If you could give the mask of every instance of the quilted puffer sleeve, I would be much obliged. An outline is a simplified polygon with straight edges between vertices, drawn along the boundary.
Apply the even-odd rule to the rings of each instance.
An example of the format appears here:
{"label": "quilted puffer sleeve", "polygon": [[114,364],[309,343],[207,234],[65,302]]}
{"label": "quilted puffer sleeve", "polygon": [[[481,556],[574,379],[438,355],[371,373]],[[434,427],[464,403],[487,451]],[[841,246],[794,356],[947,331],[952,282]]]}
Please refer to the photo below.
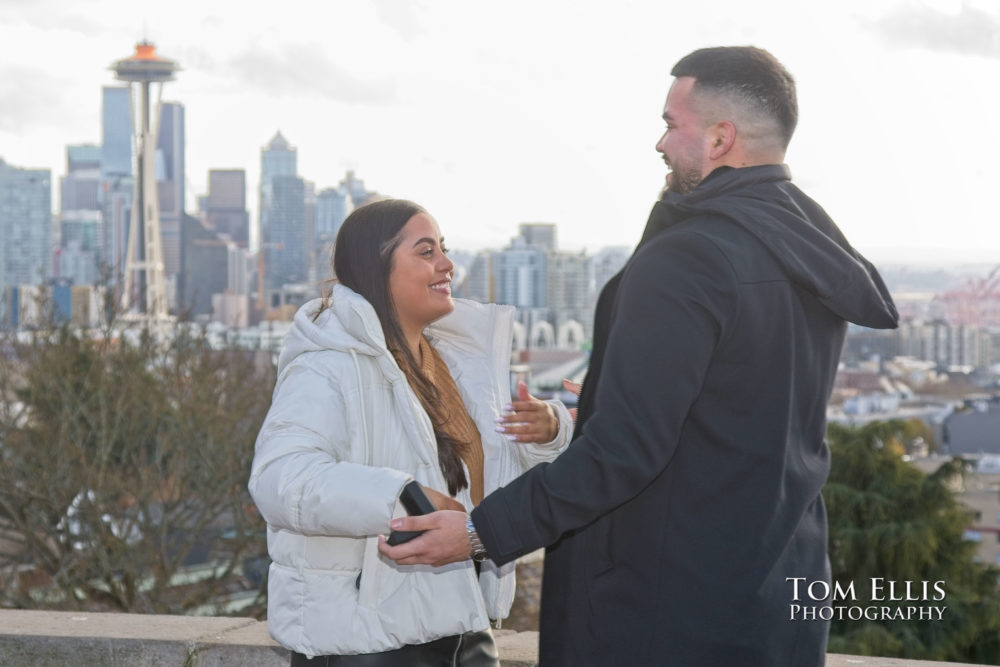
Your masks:
{"label": "quilted puffer sleeve", "polygon": [[289,530],[306,535],[347,536],[366,536],[386,533],[401,489],[412,477],[406,473],[389,468],[364,465],[364,436],[359,408],[359,387],[343,385],[305,362],[297,361],[286,369],[275,389],[272,404],[257,439],[248,488],[261,514],[272,528]]}

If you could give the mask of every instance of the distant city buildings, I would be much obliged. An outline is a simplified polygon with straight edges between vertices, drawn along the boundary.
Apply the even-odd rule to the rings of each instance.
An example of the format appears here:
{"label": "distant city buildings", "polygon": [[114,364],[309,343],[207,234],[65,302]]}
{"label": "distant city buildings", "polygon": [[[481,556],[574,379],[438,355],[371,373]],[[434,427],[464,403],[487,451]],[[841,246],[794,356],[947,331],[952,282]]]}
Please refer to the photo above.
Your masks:
{"label": "distant city buildings", "polygon": [[552,223],[523,223],[519,225],[519,239],[523,241],[527,246],[538,248],[550,253],[554,253],[558,251],[557,236],[557,226]]}
{"label": "distant city buildings", "polygon": [[546,270],[548,253],[544,247],[530,245],[521,237],[517,237],[511,242],[510,246],[495,254],[493,259],[494,291],[493,296],[496,302],[515,306],[523,311],[538,310],[547,308],[547,274]]}
{"label": "distant city buildings", "polygon": [[[308,264],[306,256],[305,182],[297,174],[297,153],[279,131],[261,151],[260,207],[261,251],[264,258],[262,266],[264,272],[263,288],[269,292],[278,292],[284,284],[304,282],[308,276]],[[271,295],[263,302],[268,308],[279,305],[275,296]]]}
{"label": "distant city buildings", "polygon": [[249,214],[246,205],[246,172],[242,169],[214,169],[209,171],[208,193],[205,199],[203,212],[206,226],[218,235],[227,237],[230,241],[243,248],[248,248],[250,227]]}
{"label": "distant city buildings", "polygon": [[594,303],[601,288],[626,262],[631,250],[623,248],[605,249],[591,257],[582,252],[573,253],[560,251],[557,245],[557,225],[549,223],[522,223],[518,229],[519,233],[505,249],[478,252],[461,267],[461,282],[456,288],[456,295],[480,301],[507,304],[517,307],[517,336],[523,337],[522,347],[579,349],[591,336]]}
{"label": "distant city buildings", "polygon": [[58,245],[53,276],[78,284],[94,284],[98,279],[98,267],[102,252],[104,234],[100,192],[102,147],[94,145],[67,146],[67,174],[60,179],[60,194],[61,210],[59,214]]}
{"label": "distant city buildings", "polygon": [[174,102],[165,102],[161,105],[155,161],[165,279],[176,286],[181,268],[181,227],[185,210],[186,182],[185,157],[186,153],[185,126],[185,110],[182,104]]}
{"label": "distant city buildings", "polygon": [[133,128],[129,87],[122,85],[102,87],[102,136],[100,169],[102,181],[119,177],[131,177],[133,173],[133,146],[132,142]]}
{"label": "distant city buildings", "polygon": [[40,284],[46,282],[53,274],[53,250],[51,190],[51,171],[46,169],[29,169],[12,166],[0,159],[0,296],[9,288],[24,284]]}
{"label": "distant city buildings", "polygon": [[854,326],[849,327],[842,362],[849,364],[872,359],[890,359],[897,356],[932,362],[939,370],[988,368],[1000,362],[1000,327],[983,327],[950,323],[943,320],[927,321],[908,319],[901,321],[897,330],[872,330]]}
{"label": "distant city buildings", "polygon": [[102,90],[102,139],[98,199],[101,218],[101,236],[97,268],[105,266],[109,285],[119,285],[125,270],[125,260],[134,186],[134,155],[132,142],[133,126],[131,111],[130,90],[125,86],[104,86]]}
{"label": "distant city buildings", "polygon": [[324,281],[332,277],[331,260],[333,245],[340,228],[349,213],[372,198],[378,196],[376,192],[367,190],[363,180],[356,177],[354,171],[348,170],[343,180],[335,187],[323,189],[316,195],[315,210],[315,230],[313,242],[313,260],[316,272],[315,280]]}
{"label": "distant city buildings", "polygon": [[[168,299],[173,312],[184,312],[201,321],[220,321],[235,326],[288,316],[294,306],[315,295],[330,276],[330,255],[338,230],[352,210],[376,196],[352,170],[335,186],[314,183],[298,173],[298,151],[279,131],[261,148],[257,219],[252,221],[247,206],[247,172],[242,169],[211,169],[195,216],[185,210],[187,195],[185,106],[177,101],[162,103],[154,161]],[[0,293],[19,285],[119,285],[123,273],[133,201],[135,157],[131,91],[124,85],[108,85],[101,89],[101,143],[67,146],[65,175],[59,178],[59,212],[51,216],[51,173],[0,164]],[[623,267],[632,247],[604,248],[592,254],[559,250],[557,224],[525,221],[507,247],[465,254],[456,271],[454,293],[465,298],[514,305],[517,309],[516,346],[535,349],[579,349],[590,340],[595,301],[603,285]],[[937,371],[985,369],[1000,363],[1000,270],[999,266],[984,277],[921,299],[901,298],[906,314],[898,331],[876,331],[850,327],[843,356],[845,366],[900,357],[931,363]],[[857,410],[886,402],[856,400]]]}
{"label": "distant city buildings", "polygon": [[[286,318],[299,303],[315,295],[330,275],[331,250],[341,225],[352,210],[378,196],[352,170],[334,187],[320,187],[298,174],[297,149],[278,131],[262,149],[256,236],[247,206],[247,173],[242,169],[210,169],[206,194],[200,196],[194,216],[186,210],[187,193],[185,108],[180,102],[163,102],[156,118],[154,169],[166,298],[170,312],[238,327],[264,319]],[[101,89],[101,143],[67,146],[66,174],[59,178],[59,211],[51,216],[51,173],[2,166],[4,200],[0,212],[0,237],[4,254],[0,288],[52,284],[62,300],[67,286],[99,286],[121,294],[134,204],[136,147],[133,91],[124,85],[107,85]],[[595,293],[624,263],[629,251],[587,254],[559,252],[555,223],[522,223],[508,248],[477,253],[457,271],[455,294],[479,300],[513,304],[518,308],[517,345],[547,348],[566,346],[576,350],[588,339]],[[152,52],[153,46],[144,42],[136,49]]]}

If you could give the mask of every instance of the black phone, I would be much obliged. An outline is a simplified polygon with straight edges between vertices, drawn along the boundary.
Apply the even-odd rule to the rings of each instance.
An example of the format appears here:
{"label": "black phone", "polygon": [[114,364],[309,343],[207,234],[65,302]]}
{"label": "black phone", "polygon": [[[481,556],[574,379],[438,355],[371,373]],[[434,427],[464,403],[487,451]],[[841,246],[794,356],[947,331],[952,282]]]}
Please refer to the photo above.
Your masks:
{"label": "black phone", "polygon": [[[427,496],[418,482],[412,481],[405,485],[400,495],[400,500],[409,515],[414,516],[428,514],[436,511],[436,507]],[[426,531],[392,531],[387,539],[387,543],[392,546],[404,543],[416,537]]]}

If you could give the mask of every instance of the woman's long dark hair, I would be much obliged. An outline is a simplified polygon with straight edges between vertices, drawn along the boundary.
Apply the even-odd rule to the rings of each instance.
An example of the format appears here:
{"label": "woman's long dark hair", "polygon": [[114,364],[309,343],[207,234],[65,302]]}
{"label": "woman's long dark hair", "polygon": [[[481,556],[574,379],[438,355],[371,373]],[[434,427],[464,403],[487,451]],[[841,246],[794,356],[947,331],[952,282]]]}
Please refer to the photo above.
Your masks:
{"label": "woman's long dark hair", "polygon": [[358,207],[346,218],[337,235],[332,256],[332,267],[335,280],[361,295],[372,305],[381,324],[387,346],[413,387],[423,408],[430,417],[437,443],[439,464],[447,482],[449,493],[454,496],[460,489],[468,486],[460,454],[471,444],[459,441],[444,432],[443,427],[448,420],[437,389],[421,372],[420,365],[407,344],[398,321],[389,286],[389,277],[393,268],[392,257],[401,240],[401,230],[414,215],[427,212],[421,207],[410,201],[399,199],[383,199]]}

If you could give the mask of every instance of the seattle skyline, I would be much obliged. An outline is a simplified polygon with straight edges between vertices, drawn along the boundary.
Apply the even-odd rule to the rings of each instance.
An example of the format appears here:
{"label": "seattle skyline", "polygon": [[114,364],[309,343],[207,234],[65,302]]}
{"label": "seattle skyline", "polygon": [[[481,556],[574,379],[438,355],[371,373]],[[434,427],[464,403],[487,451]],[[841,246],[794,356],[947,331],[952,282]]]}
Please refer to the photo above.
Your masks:
{"label": "seattle skyline", "polygon": [[299,175],[322,188],[335,186],[350,169],[381,193],[414,199],[436,216],[451,247],[472,250],[504,246],[519,222],[550,222],[560,225],[560,245],[569,250],[636,243],[666,171],[653,147],[663,130],[660,116],[673,61],[701,46],[750,43],[766,48],[784,62],[799,83],[800,123],[787,158],[796,182],[830,212],[854,245],[877,260],[920,257],[1000,263],[1000,233],[991,193],[1000,173],[989,149],[1000,146],[1000,128],[988,120],[1000,113],[1000,94],[987,82],[1000,79],[1000,9],[988,2],[896,0],[873,7],[855,0],[826,9],[782,1],[663,8],[654,2],[511,4],[503,14],[455,2],[403,3],[386,0],[317,7],[295,0],[281,5],[281,14],[258,14],[235,2],[158,4],[101,0],[73,6],[0,0],[0,158],[17,167],[51,169],[54,183],[65,173],[66,146],[100,142],[100,88],[116,84],[109,66],[145,37],[183,67],[162,98],[184,104],[187,115],[187,210],[207,188],[208,169],[245,168],[250,212],[256,227],[260,150],[278,130],[299,150]]}

